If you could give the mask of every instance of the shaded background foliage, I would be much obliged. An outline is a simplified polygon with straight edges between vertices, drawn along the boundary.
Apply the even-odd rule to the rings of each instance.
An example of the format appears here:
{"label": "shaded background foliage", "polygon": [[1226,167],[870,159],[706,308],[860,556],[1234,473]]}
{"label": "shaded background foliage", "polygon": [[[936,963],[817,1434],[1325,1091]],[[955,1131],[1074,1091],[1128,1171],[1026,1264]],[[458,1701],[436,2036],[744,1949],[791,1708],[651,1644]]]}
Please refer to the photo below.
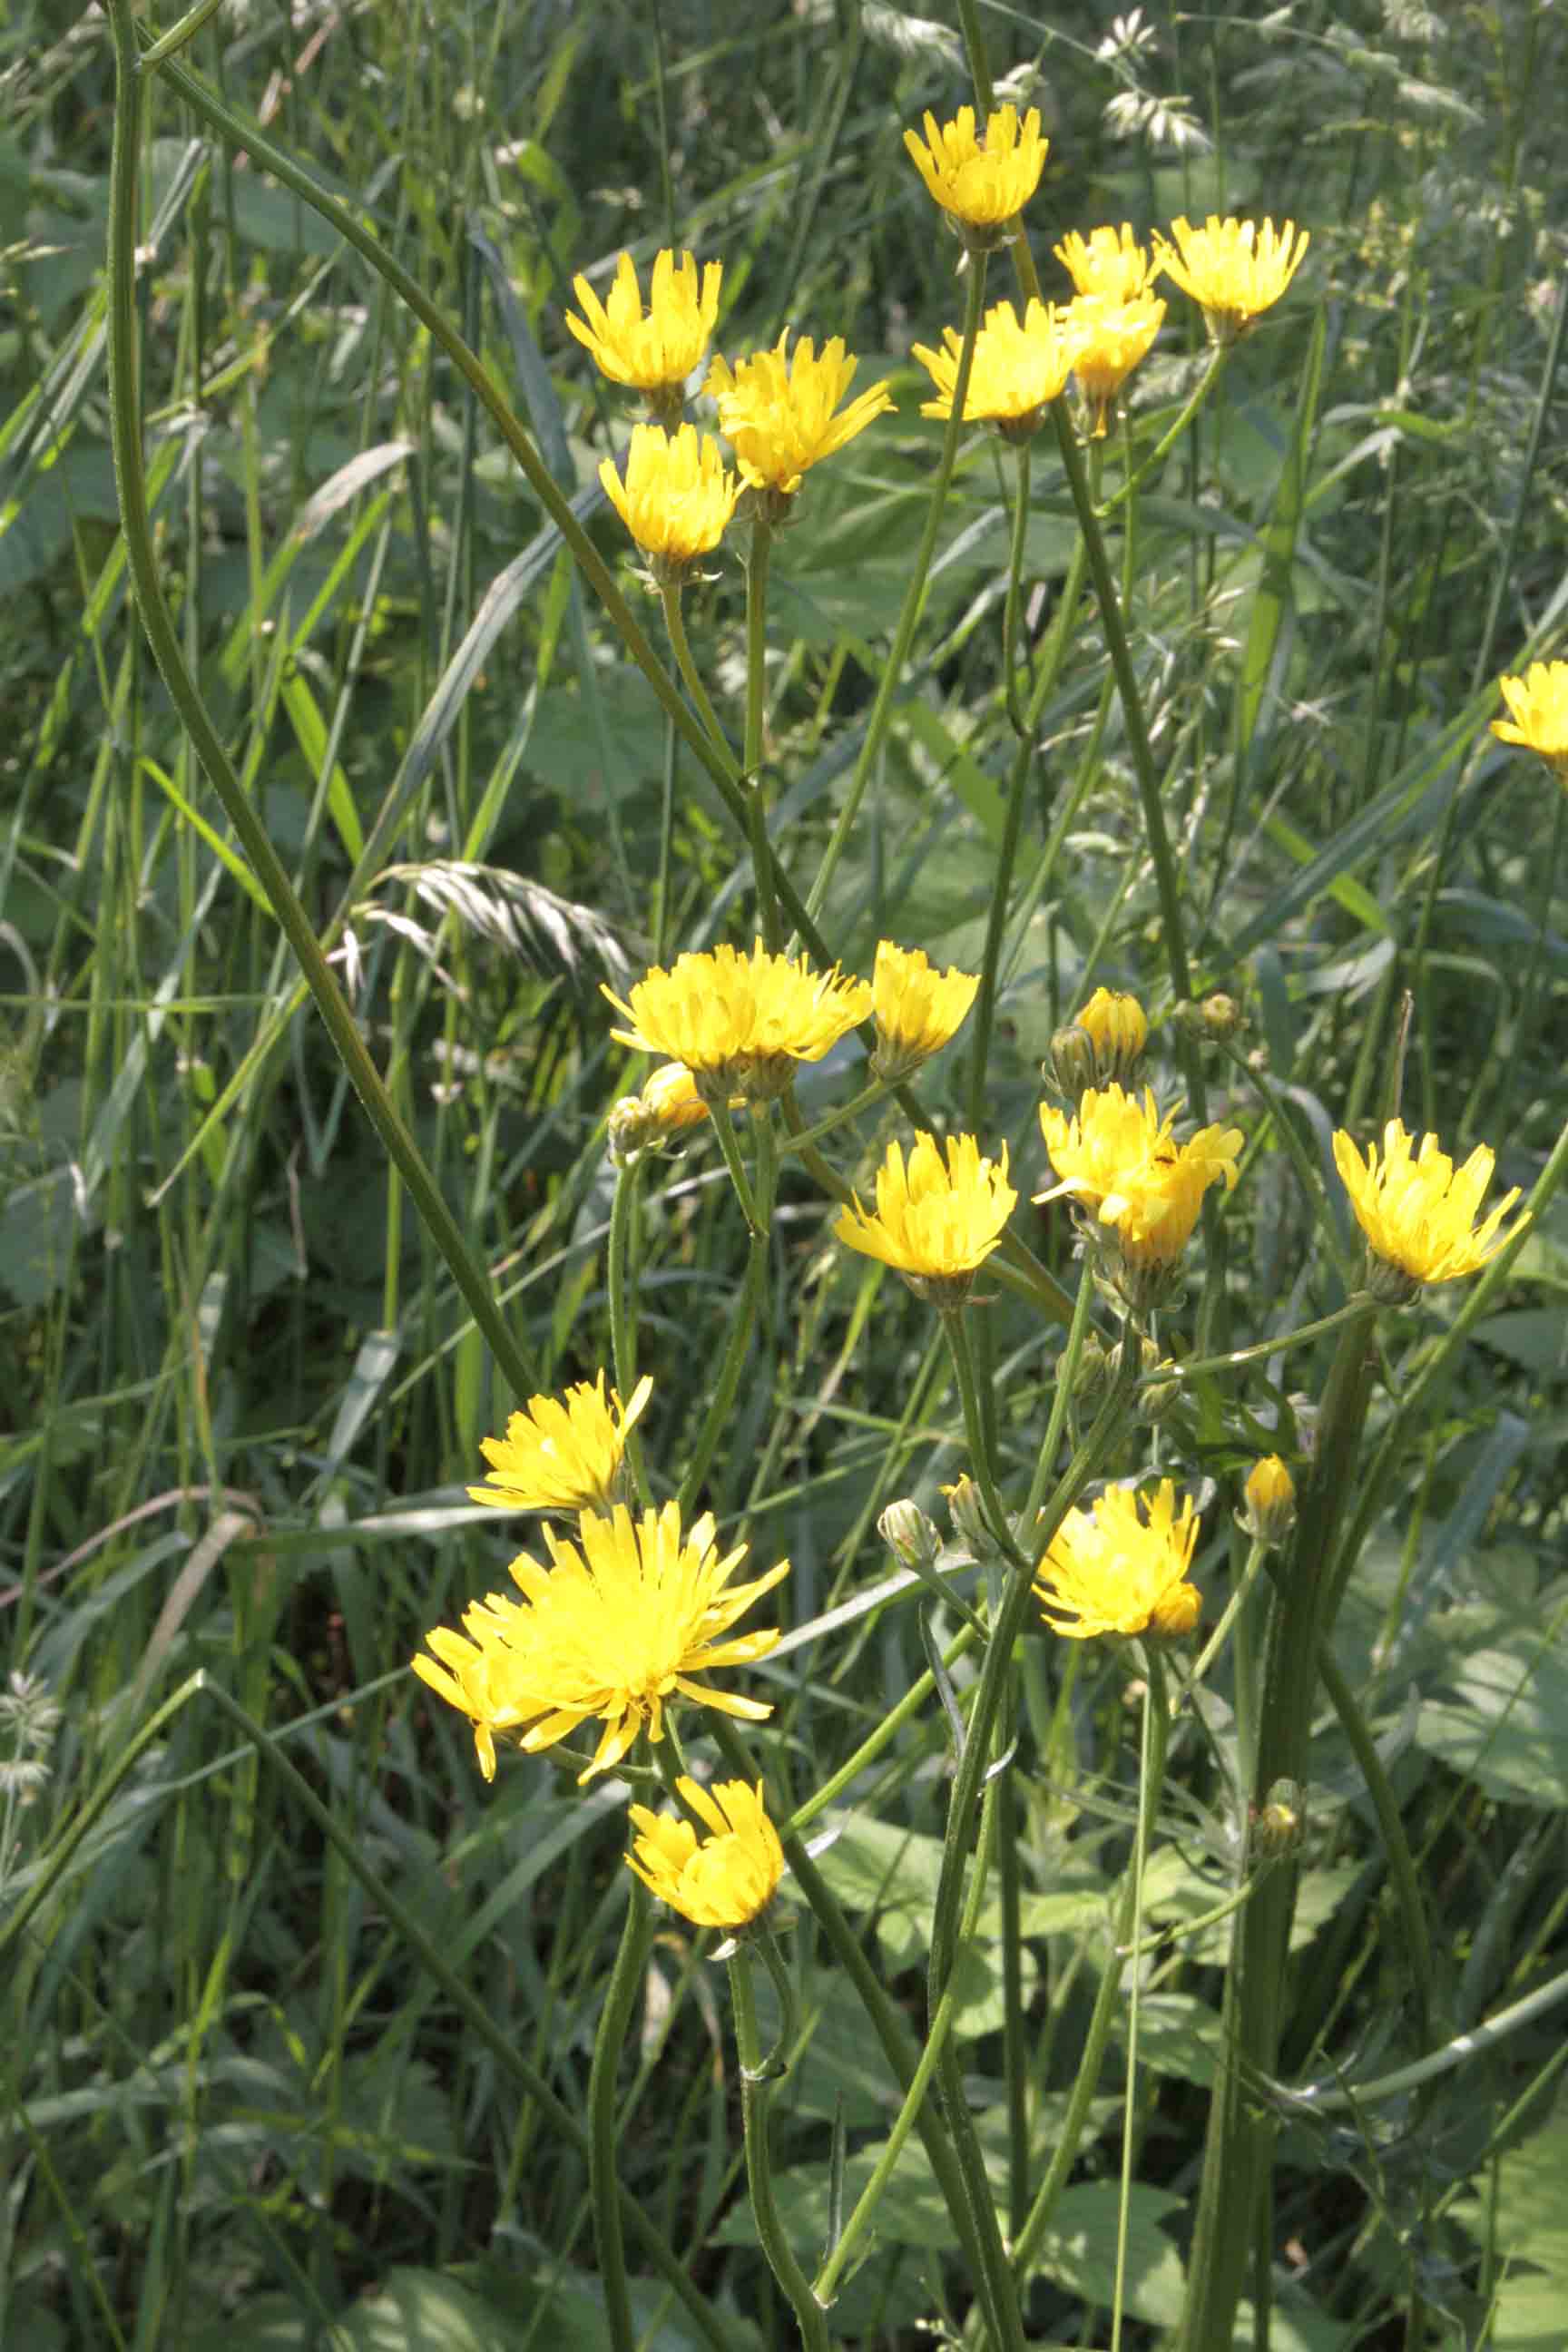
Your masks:
{"label": "shaded background foliage", "polygon": [[[153,1700],[198,1664],[267,1719],[337,1819],[568,2098],[577,2095],[622,1897],[615,1805],[531,1762],[483,1795],[452,1727],[412,1696],[402,1664],[418,1633],[497,1572],[503,1544],[461,1500],[504,1401],[447,1278],[389,1178],[243,875],[129,615],[108,452],[101,289],[112,79],[101,19],[24,9],[0,37],[0,1601],[10,1664],[39,1679],[62,1712],[18,1717],[1,1854],[22,1886]],[[1489,1135],[1527,1182],[1561,1125],[1562,800],[1500,747],[1467,761],[1494,677],[1561,614],[1563,394],[1554,373],[1564,221],[1551,110],[1564,29],[1550,7],[1303,5],[1210,15],[1055,10],[986,18],[998,79],[1032,66],[1054,152],[1032,222],[1037,259],[1067,226],[1251,208],[1310,226],[1308,295],[1266,327],[1142,515],[1137,656],[1163,751],[1205,983],[1242,996],[1307,1148],[1367,1118],[1400,991],[1415,994],[1407,1105],[1451,1144]],[[663,947],[745,935],[738,850],[461,385],[330,228],[155,99],[140,288],[152,475],[166,583],[209,704],[313,917],[337,950],[378,1059],[492,1268],[543,1387],[592,1372],[605,1357],[602,1119],[623,1081],[597,985]],[[190,1704],[122,1788],[26,1945],[11,1991],[11,2099],[26,2102],[6,2227],[6,2341],[69,2344],[597,2342],[582,2169],[515,2097],[279,1783]],[[572,275],[602,281],[621,246],[721,254],[726,350],[773,341],[787,322],[892,373],[900,412],[814,484],[779,557],[770,748],[783,839],[808,876],[853,753],[919,529],[934,429],[920,417],[911,343],[955,315],[952,256],[896,135],[969,96],[951,26],[913,11],[763,6],[224,9],[192,60],[330,186],[362,205],[388,246],[483,349],[563,482],[582,490],[605,552],[623,551],[595,468],[625,429],[561,322]],[[1561,1960],[1564,1419],[1561,1224],[1444,1400],[1424,1457],[1401,1463],[1346,1622],[1447,1922],[1453,2019],[1472,2021]],[[1568,2252],[1545,2189],[1563,2126],[1497,2127],[1552,2047],[1549,2027],[1404,2117],[1288,2144],[1303,2278],[1281,2342],[1366,2342],[1416,2275],[1436,2342],[1466,2342],[1513,2263],[1489,2341],[1529,2335],[1531,2296],[1568,2292]],[[819,1202],[786,1187],[760,1376],[743,1395],[711,1498],[794,1562],[796,1620],[870,1585],[872,1517],[905,1486],[930,1499],[959,1460],[925,1315],[825,1250]],[[907,702],[824,921],[847,964],[882,932],[973,956],[983,923],[1010,748],[995,669],[1005,541],[1000,481],[988,457],[961,478]],[[1156,971],[1152,886],[1116,714],[1097,723],[1104,650],[1089,635],[1048,712],[1036,843],[1070,806],[1066,856],[1010,974],[987,1100],[994,1130],[1026,1139],[1049,1030],[1098,979]],[[736,2201],[721,2023],[709,1983],[672,1933],[649,1982],[626,2177],[733,2314],[734,2341],[785,2341]],[[1344,1759],[1328,1756],[1292,2068],[1409,2056],[1379,1862]],[[718,1328],[740,1264],[714,1162],[700,1151],[649,1205],[647,1344],[655,1457],[700,1409],[694,1331]],[[1149,2099],[1136,2312],[1146,2331],[1170,2316],[1168,2280],[1200,2131],[1213,1948],[1171,1994]],[[1034,1823],[1041,2130],[1071,2068],[1074,1953],[1126,1825],[1041,1796]],[[892,1979],[919,1958],[919,1927],[888,1887],[915,1884],[941,1823],[940,1725],[912,1735],[833,1854]],[[781,1721],[803,1786],[904,1687],[921,1657],[907,1617],[869,1611],[832,1655],[780,1675]],[[804,2211],[840,2092],[856,2145],[886,2124],[838,1987],[793,2085]],[[868,2343],[908,2342],[941,2286],[917,2181],[839,2308]],[[1297,1208],[1266,1174],[1230,1289],[1240,1336],[1264,1294],[1303,1316],[1334,1303]],[[1035,1729],[1056,1777],[1124,1780],[1113,1676],[1068,1703],[1033,1665]],[[1037,2323],[1058,2336],[1103,2296],[1103,2203],[1063,2217]],[[1004,1439],[1023,1458],[1050,1365],[1023,1319],[994,1318]],[[1065,501],[1047,484],[1030,522],[1031,628],[1050,612],[1070,542]],[[742,674],[732,567],[702,594],[696,628],[721,685]],[[1164,412],[1196,363],[1169,328],[1134,414]],[[975,2071],[993,2069],[991,1987],[976,1987]],[[1033,1238],[1064,1265],[1068,1237],[1041,1216]]]}

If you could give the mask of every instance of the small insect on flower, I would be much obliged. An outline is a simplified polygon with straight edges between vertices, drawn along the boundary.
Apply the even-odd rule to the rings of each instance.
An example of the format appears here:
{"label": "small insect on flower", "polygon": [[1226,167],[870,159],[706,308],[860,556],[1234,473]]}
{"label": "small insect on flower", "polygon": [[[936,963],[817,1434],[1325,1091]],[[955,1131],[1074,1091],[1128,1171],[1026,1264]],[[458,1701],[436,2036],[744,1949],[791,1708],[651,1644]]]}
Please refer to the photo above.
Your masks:
{"label": "small insect on flower", "polygon": [[741,1780],[715,1784],[710,1790],[684,1775],[676,1780],[677,1792],[710,1832],[700,1840],[689,1822],[633,1803],[628,1816],[637,1833],[627,1864],[655,1895],[696,1926],[734,1930],[749,1925],[770,1905],[784,1869],[782,1845],[765,1806],[761,1780],[752,1787]]}
{"label": "small insect on flower", "polygon": [[1422,1137],[1418,1149],[1398,1118],[1384,1125],[1381,1160],[1377,1144],[1368,1145],[1365,1160],[1346,1130],[1333,1136],[1334,1159],[1372,1255],[1371,1287],[1386,1304],[1407,1304],[1421,1286],[1438,1284],[1478,1273],[1516,1237],[1529,1219],[1523,1215],[1504,1234],[1499,1228],[1521,1194],[1512,1188],[1478,1227],[1475,1221],[1496,1167],[1491,1149],[1479,1145],[1457,1170],[1433,1133]]}

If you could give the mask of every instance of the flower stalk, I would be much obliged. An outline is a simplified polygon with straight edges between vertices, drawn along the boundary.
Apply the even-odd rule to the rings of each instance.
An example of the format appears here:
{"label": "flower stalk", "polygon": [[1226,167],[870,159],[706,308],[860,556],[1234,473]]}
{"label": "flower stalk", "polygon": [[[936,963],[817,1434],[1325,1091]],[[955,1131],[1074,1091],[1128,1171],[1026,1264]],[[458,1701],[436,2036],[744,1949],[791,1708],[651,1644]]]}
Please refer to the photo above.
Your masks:
{"label": "flower stalk", "polygon": [[[1248,2084],[1277,2069],[1286,1963],[1295,1891],[1294,1869],[1274,1870],[1237,1919],[1226,1986],[1221,2065],[1212,2101],[1183,2324],[1174,2352],[1204,2352],[1232,2340],[1247,2256],[1266,2227],[1275,2117],[1258,2107]],[[1320,1643],[1328,1640],[1338,1599],[1333,1575],[1337,1540],[1354,1480],[1373,1377],[1373,1301],[1363,1300],[1342,1331],[1323,1398],[1314,1469],[1301,1494],[1295,1536],[1278,1571],[1258,1717],[1254,1798],[1261,1805],[1276,1780],[1305,1781]]]}
{"label": "flower stalk", "polygon": [[617,2133],[616,2092],[618,2066],[643,1970],[650,1899],[643,1885],[633,1879],[622,1934],[595,2032],[589,2086],[590,2181],[599,2265],[613,2352],[637,2352],[637,2333],[633,2321],[626,2274],[616,2158]]}

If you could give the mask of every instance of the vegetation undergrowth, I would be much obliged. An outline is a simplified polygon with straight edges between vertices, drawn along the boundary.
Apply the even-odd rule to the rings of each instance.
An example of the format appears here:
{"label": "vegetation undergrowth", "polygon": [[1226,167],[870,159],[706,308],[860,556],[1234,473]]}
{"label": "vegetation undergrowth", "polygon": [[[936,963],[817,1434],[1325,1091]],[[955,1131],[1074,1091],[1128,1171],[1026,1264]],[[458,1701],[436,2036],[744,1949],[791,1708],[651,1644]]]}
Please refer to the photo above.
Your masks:
{"label": "vegetation undergrowth", "polygon": [[0,782],[0,1924],[9,2115],[0,2336],[8,2347],[1544,2347],[1568,2305],[1563,2094],[1568,1147],[1563,212],[1544,89],[1565,67],[1553,8],[1300,0],[1263,15],[807,8],[194,9],[165,23],[114,0],[66,33],[42,14],[0,32],[10,310],[0,333],[0,578],[7,593]]}

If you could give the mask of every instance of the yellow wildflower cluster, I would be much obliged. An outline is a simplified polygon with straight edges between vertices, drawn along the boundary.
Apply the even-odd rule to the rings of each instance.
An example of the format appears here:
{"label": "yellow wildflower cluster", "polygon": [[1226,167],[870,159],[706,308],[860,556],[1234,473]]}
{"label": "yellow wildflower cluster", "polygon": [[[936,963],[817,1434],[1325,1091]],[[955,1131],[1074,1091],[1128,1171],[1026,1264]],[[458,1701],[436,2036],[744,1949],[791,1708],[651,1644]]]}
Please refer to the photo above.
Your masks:
{"label": "yellow wildflower cluster", "polygon": [[1211,1123],[1183,1144],[1174,1139],[1173,1112],[1161,1115],[1151,1089],[1141,1101],[1114,1081],[1102,1089],[1089,1088],[1071,1118],[1050,1106],[1041,1106],[1041,1133],[1060,1181],[1037,1198],[1044,1202],[1065,1195],[1082,1205],[1108,1242],[1129,1295],[1139,1306],[1154,1302],[1194,1230],[1206,1192],[1218,1182],[1234,1189],[1243,1138],[1239,1130]]}

